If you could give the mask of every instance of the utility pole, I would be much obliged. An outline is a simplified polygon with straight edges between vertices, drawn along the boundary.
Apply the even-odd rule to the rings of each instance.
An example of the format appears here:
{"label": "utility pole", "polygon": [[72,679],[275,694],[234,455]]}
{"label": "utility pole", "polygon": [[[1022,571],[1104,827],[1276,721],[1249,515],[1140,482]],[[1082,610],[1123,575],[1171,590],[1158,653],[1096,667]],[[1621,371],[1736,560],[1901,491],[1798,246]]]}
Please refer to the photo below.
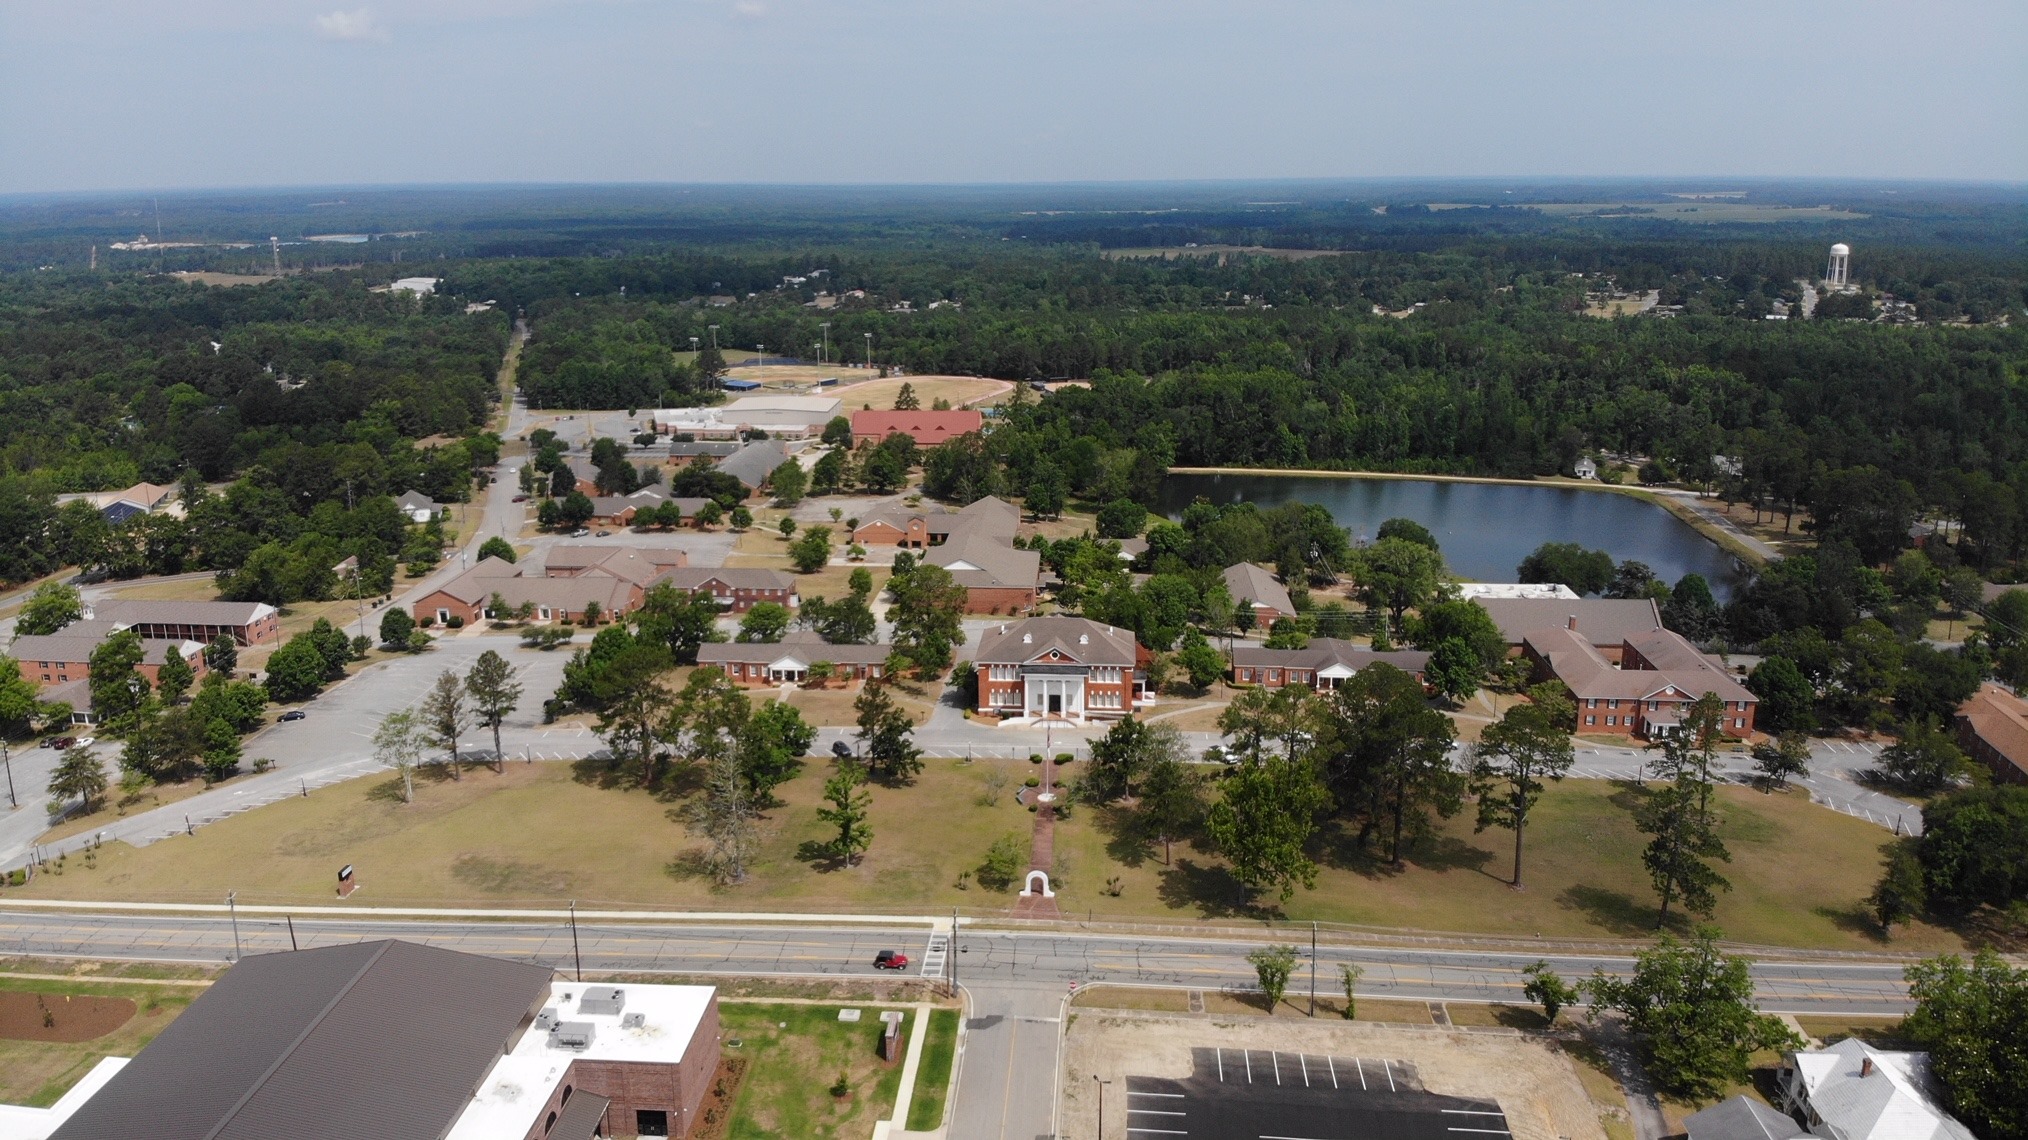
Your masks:
{"label": "utility pole", "polygon": [[953,905],[952,912],[952,923],[947,955],[947,960],[949,964],[949,976],[951,992],[954,996],[958,982],[957,976],[958,932],[959,928],[958,909]]}
{"label": "utility pole", "polygon": [[236,891],[229,892],[227,901],[230,913],[234,944],[234,951],[233,960],[236,964],[242,956],[240,937],[236,916]]}
{"label": "utility pole", "polygon": [[1312,950],[1310,962],[1310,1001],[1309,1016],[1313,1019],[1316,1015],[1316,982],[1317,960],[1317,923],[1313,920],[1312,927]]}
{"label": "utility pole", "polygon": [[11,748],[6,740],[0,740],[0,762],[4,762],[7,780],[10,803],[10,809],[18,808],[18,802],[11,770]]}
{"label": "utility pole", "polygon": [[292,951],[300,949],[293,926],[292,916],[285,915],[285,920],[290,935]]}
{"label": "utility pole", "polygon": [[570,901],[570,920],[576,976],[578,982],[582,982],[582,965],[581,950],[575,914],[575,899]]}
{"label": "utility pole", "polygon": [[758,384],[765,385],[765,344],[757,344],[756,351],[759,358]]}
{"label": "utility pole", "polygon": [[718,349],[716,336],[719,326],[715,324],[710,324],[708,328],[712,345],[715,351]]}

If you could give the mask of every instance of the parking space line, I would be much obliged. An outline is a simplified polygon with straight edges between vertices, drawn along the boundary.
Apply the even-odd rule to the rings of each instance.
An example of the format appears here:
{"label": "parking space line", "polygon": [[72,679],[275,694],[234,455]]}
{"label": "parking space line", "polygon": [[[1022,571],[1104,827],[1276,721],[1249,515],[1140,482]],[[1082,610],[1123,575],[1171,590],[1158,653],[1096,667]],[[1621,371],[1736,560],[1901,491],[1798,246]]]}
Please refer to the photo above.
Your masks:
{"label": "parking space line", "polygon": [[1222,1058],[1222,1047],[1217,1049],[1217,1060],[1219,1079],[1222,1084],[1224,1080]]}
{"label": "parking space line", "polygon": [[1162,1098],[1185,1099],[1185,1094],[1143,1091],[1130,1091],[1126,1095],[1131,1096],[1155,1097]]}
{"label": "parking space line", "polygon": [[1383,1064],[1388,1080],[1390,1092],[1396,1091],[1391,1069],[1391,1061],[1384,1059]]}
{"label": "parking space line", "polygon": [[1299,1053],[1299,1063],[1301,1068],[1304,1084],[1306,1088],[1310,1087],[1310,1083],[1307,1070],[1307,1062],[1305,1054]]}
{"label": "parking space line", "polygon": [[1355,1065],[1357,1069],[1360,1080],[1362,1091],[1366,1091],[1368,1087],[1363,1070],[1363,1061],[1359,1058],[1355,1057]]}
{"label": "parking space line", "polygon": [[1128,1114],[1158,1115],[1182,1117],[1187,1116],[1187,1112],[1179,1111],[1129,1108]]}
{"label": "parking space line", "polygon": [[1271,1051],[1271,1063],[1277,1087],[1281,1084],[1279,1073],[1278,1051]]}
{"label": "parking space line", "polygon": [[1327,1065],[1329,1069],[1334,1090],[1338,1089],[1339,1087],[1335,1072],[1335,1060],[1327,1054]]}
{"label": "parking space line", "polygon": [[1252,1084],[1252,1076],[1250,1056],[1250,1049],[1243,1051],[1245,1057],[1247,1077],[1248,1084]]}

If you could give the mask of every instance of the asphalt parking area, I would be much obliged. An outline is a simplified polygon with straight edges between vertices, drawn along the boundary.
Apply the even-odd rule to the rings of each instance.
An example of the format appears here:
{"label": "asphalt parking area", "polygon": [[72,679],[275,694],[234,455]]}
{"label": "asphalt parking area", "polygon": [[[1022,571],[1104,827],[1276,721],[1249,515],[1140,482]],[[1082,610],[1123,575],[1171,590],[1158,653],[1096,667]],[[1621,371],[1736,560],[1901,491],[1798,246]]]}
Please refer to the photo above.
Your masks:
{"label": "asphalt parking area", "polygon": [[1396,1060],[1213,1048],[1193,1048],[1193,1075],[1183,1080],[1127,1076],[1127,1120],[1122,1133],[1132,1140],[1163,1140],[1186,1137],[1196,1140],[1496,1140],[1510,1135],[1505,1115],[1495,1101],[1442,1096],[1425,1091],[1412,1065]]}

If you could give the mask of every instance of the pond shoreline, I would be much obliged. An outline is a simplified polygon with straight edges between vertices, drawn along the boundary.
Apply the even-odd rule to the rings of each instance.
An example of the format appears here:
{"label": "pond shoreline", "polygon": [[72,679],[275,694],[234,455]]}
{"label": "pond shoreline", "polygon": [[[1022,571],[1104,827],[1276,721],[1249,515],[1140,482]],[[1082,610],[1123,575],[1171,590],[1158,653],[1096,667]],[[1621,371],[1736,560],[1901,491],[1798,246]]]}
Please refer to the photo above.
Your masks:
{"label": "pond shoreline", "polygon": [[1691,505],[1683,494],[1658,492],[1647,488],[1612,485],[1566,477],[1529,478],[1302,468],[1207,467],[1181,466],[1169,468],[1169,473],[1181,475],[1284,476],[1362,480],[1382,480],[1469,483],[1604,492],[1625,496],[1659,506],[1728,554],[1756,570],[1767,564],[1767,558]]}

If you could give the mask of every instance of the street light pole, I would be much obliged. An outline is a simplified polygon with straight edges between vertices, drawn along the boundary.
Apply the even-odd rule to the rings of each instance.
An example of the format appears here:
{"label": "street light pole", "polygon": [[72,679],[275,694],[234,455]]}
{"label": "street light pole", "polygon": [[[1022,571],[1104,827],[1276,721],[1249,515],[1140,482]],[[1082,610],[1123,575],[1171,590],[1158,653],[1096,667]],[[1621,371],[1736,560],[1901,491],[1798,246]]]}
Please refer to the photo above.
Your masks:
{"label": "street light pole", "polygon": [[234,949],[233,962],[238,962],[242,956],[239,930],[236,917],[236,891],[228,893],[228,902],[234,941]]}
{"label": "street light pole", "polygon": [[820,328],[822,332],[822,339],[820,349],[820,364],[826,363],[828,356],[828,332],[832,322],[820,322]]}
{"label": "street light pole", "polygon": [[575,899],[570,901],[570,920],[577,982],[582,982],[582,962],[578,931],[575,915]]}
{"label": "street light pole", "polygon": [[866,360],[866,368],[872,369],[871,356],[871,346],[872,334],[868,332],[863,334],[865,340]]}

